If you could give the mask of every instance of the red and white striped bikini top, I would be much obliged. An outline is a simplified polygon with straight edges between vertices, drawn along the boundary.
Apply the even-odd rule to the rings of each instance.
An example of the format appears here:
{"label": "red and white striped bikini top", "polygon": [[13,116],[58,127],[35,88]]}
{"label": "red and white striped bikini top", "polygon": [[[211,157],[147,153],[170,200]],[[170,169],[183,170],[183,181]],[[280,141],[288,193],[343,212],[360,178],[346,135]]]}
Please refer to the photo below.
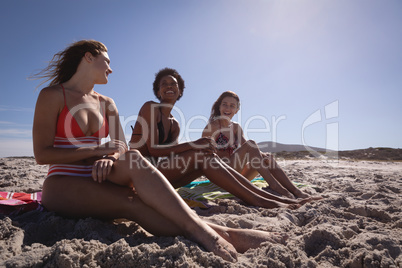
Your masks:
{"label": "red and white striped bikini top", "polygon": [[98,131],[90,136],[86,136],[83,132],[72,114],[68,108],[66,104],[65,90],[62,84],[61,86],[63,90],[64,98],[64,106],[61,112],[58,117],[57,126],[54,145],[56,147],[66,147],[64,148],[79,147],[90,146],[94,144],[99,144],[101,139],[107,137],[109,134],[109,127],[105,112],[103,110],[103,120],[102,125]]}

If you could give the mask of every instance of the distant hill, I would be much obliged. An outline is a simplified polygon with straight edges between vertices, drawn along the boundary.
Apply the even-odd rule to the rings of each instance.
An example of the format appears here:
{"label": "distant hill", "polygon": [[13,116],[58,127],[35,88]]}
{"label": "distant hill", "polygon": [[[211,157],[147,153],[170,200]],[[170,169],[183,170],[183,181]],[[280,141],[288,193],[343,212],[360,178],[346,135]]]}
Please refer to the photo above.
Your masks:
{"label": "distant hill", "polygon": [[[264,152],[276,153],[279,152],[291,152],[308,151],[308,148],[307,149],[304,145],[284,144],[278,143],[268,141],[270,142],[262,142],[258,143],[258,145],[261,151]],[[309,147],[311,151],[312,150],[319,152],[325,152],[326,150],[325,148],[311,147]]]}
{"label": "distant hill", "polygon": [[364,149],[344,151],[339,151],[338,153],[340,158],[345,159],[373,160],[394,161],[402,161],[402,149],[398,149],[382,147],[375,148],[369,147],[371,148]]}
{"label": "distant hill", "polygon": [[[262,142],[258,144],[261,151],[266,152],[274,153],[278,157],[289,159],[300,159],[308,157],[310,158],[319,156],[320,157],[336,158],[343,159],[366,160],[396,161],[402,161],[402,149],[398,149],[390,148],[383,147],[362,149],[343,151],[338,151],[326,150],[325,148],[311,147],[310,146],[310,150],[316,151],[311,153],[305,146],[301,145],[294,145],[284,144],[272,142]],[[319,154],[314,153],[319,151]]]}

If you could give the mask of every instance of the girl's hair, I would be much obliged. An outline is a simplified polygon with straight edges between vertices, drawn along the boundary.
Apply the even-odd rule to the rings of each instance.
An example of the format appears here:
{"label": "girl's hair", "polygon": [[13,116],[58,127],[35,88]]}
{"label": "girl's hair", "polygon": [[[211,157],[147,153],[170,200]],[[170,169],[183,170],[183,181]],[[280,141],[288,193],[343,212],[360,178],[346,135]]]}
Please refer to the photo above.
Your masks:
{"label": "girl's hair", "polygon": [[100,42],[93,40],[82,40],[74,43],[70,45],[64,50],[54,55],[52,59],[49,63],[47,67],[42,70],[38,73],[31,76],[31,78],[38,79],[45,79],[38,87],[43,84],[51,80],[49,86],[51,86],[66,82],[75,74],[80,63],[86,52],[90,52],[93,56],[97,56],[103,52],[107,52],[106,46]]}
{"label": "girl's hair", "polygon": [[226,97],[232,97],[236,99],[238,104],[238,108],[240,108],[240,100],[237,94],[231,91],[224,91],[215,102],[212,107],[211,112],[210,119],[209,117],[209,122],[211,122],[215,119],[221,115],[220,112],[219,108],[221,104],[223,99]]}
{"label": "girl's hair", "polygon": [[176,99],[178,100],[180,99],[183,93],[185,87],[185,83],[183,79],[180,75],[175,69],[169,68],[165,68],[160,70],[159,71],[159,72],[155,74],[155,79],[153,83],[153,91],[155,96],[160,100],[160,97],[158,97],[158,92],[160,88],[160,82],[163,77],[168,76],[168,75],[173,77],[177,80],[180,93],[179,97]]}

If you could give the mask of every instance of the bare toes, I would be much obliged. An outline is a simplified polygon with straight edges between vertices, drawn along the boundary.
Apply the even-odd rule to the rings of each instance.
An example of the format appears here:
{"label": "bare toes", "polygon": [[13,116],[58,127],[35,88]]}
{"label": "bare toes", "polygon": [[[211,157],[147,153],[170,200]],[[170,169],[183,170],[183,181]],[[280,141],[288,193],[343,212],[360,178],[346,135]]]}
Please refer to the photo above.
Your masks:
{"label": "bare toes", "polygon": [[284,234],[280,233],[277,233],[276,238],[276,242],[281,244],[285,245],[289,237],[289,235],[282,233]]}
{"label": "bare toes", "polygon": [[297,209],[301,207],[301,204],[291,204],[287,205],[287,208],[292,209],[292,210]]}
{"label": "bare toes", "polygon": [[305,193],[301,192],[301,193],[297,195],[297,198],[300,198],[305,199],[310,198],[310,195],[309,195]]}
{"label": "bare toes", "polygon": [[232,262],[236,262],[237,260],[237,252],[233,246],[229,243],[225,241],[223,244],[219,244],[216,250],[217,251],[214,251],[215,254],[223,258],[224,260]]}

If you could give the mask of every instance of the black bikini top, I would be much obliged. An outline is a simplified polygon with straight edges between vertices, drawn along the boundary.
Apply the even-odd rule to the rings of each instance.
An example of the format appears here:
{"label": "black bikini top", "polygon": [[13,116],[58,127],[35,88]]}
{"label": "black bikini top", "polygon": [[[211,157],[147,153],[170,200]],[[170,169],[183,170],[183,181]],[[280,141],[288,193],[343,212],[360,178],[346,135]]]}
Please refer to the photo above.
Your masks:
{"label": "black bikini top", "polygon": [[[157,127],[159,134],[159,136],[158,145],[162,145],[169,144],[173,142],[172,131],[171,133],[172,127],[172,123],[170,123],[170,128],[167,137],[165,141],[165,132],[163,124],[162,119],[158,122],[157,123]],[[133,140],[133,136],[137,135],[141,135],[143,134],[132,133],[132,137],[131,140]],[[132,131],[134,132],[134,128],[135,127],[131,126]],[[161,116],[162,114],[161,108],[160,107],[159,111],[160,109]]]}
{"label": "black bikini top", "polygon": [[[172,127],[172,123],[170,123],[170,128],[167,137],[165,141],[165,130],[163,125],[162,118],[161,119],[158,123],[157,121],[157,126],[159,134],[159,137],[158,144],[161,145],[169,144],[173,142],[172,137],[172,131],[171,133]],[[162,117],[162,115],[161,106],[159,109]]]}

